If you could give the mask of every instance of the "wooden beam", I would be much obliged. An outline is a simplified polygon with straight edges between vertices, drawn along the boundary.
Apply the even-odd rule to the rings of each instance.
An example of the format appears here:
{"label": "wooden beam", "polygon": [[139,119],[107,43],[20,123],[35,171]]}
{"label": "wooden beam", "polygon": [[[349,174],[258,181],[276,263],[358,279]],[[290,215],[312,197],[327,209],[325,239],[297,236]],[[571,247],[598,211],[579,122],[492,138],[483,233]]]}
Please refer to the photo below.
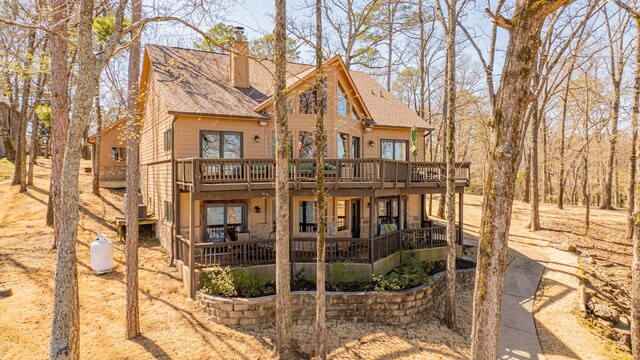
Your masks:
{"label": "wooden beam", "polygon": [[189,291],[191,299],[195,299],[196,284],[195,283],[195,245],[196,241],[195,228],[195,205],[194,194],[192,191],[190,194],[190,226],[189,239],[190,243],[189,248]]}

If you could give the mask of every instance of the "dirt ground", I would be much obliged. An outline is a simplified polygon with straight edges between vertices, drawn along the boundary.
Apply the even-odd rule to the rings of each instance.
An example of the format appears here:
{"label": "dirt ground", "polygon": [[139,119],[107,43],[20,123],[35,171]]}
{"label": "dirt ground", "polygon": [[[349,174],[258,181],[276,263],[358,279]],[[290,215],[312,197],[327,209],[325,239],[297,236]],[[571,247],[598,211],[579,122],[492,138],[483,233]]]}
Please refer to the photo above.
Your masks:
{"label": "dirt ground", "polygon": [[[113,220],[121,214],[123,191],[103,190],[100,198],[91,194],[91,175],[82,173],[80,177],[81,217],[77,244],[80,304],[80,348],[82,359],[144,359],[148,358],[229,359],[272,359],[273,330],[243,332],[208,321],[196,304],[187,298],[174,268],[168,266],[169,256],[155,241],[141,244],[139,255],[140,311],[142,336],[132,341],[124,341],[125,303],[124,245],[117,241]],[[19,194],[16,187],[9,186],[10,178],[0,178],[0,286],[10,286],[14,292],[12,296],[0,299],[0,359],[29,358],[46,358],[48,354],[52,311],[55,252],[51,250],[52,230],[44,224],[48,194],[50,161],[41,160],[36,169],[35,185],[26,194]],[[458,308],[462,336],[434,322],[423,322],[402,327],[329,322],[328,336],[330,357],[344,359],[463,359],[468,357],[472,292],[460,292]],[[98,233],[106,233],[114,242],[115,270],[108,275],[96,276],[90,269],[89,245]],[[294,334],[303,354],[311,354],[313,346],[313,323],[304,323],[295,325]]]}
{"label": "dirt ground", "polygon": [[[588,237],[584,237],[584,206],[565,206],[565,210],[559,210],[555,204],[540,204],[540,211],[542,231],[530,232],[527,227],[530,217],[530,204],[514,200],[510,234],[510,248],[525,251],[540,257],[533,259],[545,263],[546,269],[539,284],[534,305],[534,317],[538,334],[546,359],[626,359],[629,354],[623,351],[624,347],[607,339],[604,333],[595,329],[590,322],[582,320],[578,312],[578,285],[581,279],[586,279],[588,292],[607,299],[620,310],[624,310],[624,304],[629,304],[628,291],[630,283],[631,244],[624,237],[626,212],[591,209],[591,224]],[[465,195],[465,232],[476,236],[480,222],[482,197]],[[576,254],[556,249],[553,245],[569,243],[577,247]],[[594,259],[594,263],[589,263],[590,258]]]}

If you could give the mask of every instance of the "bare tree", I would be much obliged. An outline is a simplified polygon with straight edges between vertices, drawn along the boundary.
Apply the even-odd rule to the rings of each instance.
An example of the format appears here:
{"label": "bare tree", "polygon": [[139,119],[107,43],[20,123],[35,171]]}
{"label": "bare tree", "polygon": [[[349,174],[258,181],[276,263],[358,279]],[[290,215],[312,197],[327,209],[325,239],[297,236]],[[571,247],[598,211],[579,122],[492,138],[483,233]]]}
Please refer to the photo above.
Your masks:
{"label": "bare tree", "polygon": [[458,20],[458,5],[457,0],[450,0],[446,3],[447,7],[447,20],[445,17],[440,0],[436,4],[438,16],[444,28],[446,47],[445,94],[445,107],[443,112],[446,118],[446,161],[447,171],[446,194],[447,250],[446,293],[444,320],[450,329],[457,330],[456,303],[456,248],[457,244],[456,237],[455,212],[455,185],[456,161],[455,157],[456,111],[456,35]]}
{"label": "bare tree", "polygon": [[316,134],[315,138],[316,146],[316,162],[317,176],[316,199],[317,237],[317,260],[316,289],[317,293],[316,298],[316,334],[315,353],[316,359],[322,360],[326,359],[326,325],[325,312],[326,308],[325,267],[325,232],[326,228],[325,219],[325,206],[324,171],[324,158],[326,143],[325,139],[324,118],[324,91],[322,41],[322,17],[321,0],[316,0],[316,82],[315,86],[316,102]]}
{"label": "bare tree", "polygon": [[543,24],[548,15],[560,8],[573,2],[573,0],[521,0],[516,3],[513,18],[507,19],[499,13],[491,15],[495,21],[510,32],[510,37],[500,84],[497,95],[495,115],[492,123],[495,133],[495,140],[492,146],[489,170],[485,185],[482,220],[481,220],[473,314],[471,353],[471,359],[498,359],[499,332],[501,315],[501,304],[506,263],[509,230],[516,176],[516,171],[523,133],[525,112],[531,101],[530,88],[537,53],[540,47],[540,35]]}
{"label": "bare tree", "polygon": [[95,195],[100,195],[100,160],[101,152],[100,154],[101,135],[103,122],[103,118],[102,109],[100,101],[100,95],[98,94],[95,98],[96,121],[97,125],[95,143],[94,143],[93,166],[92,191]]}
{"label": "bare tree", "polygon": [[275,38],[274,104],[276,127],[276,216],[278,220],[276,223],[276,349],[278,356],[282,359],[290,359],[294,357],[292,329],[292,316],[290,286],[290,279],[289,208],[290,204],[289,197],[288,169],[289,149],[288,121],[286,105],[286,32],[287,27],[286,12],[286,0],[275,0],[275,23],[274,34]]}
{"label": "bare tree", "polygon": [[[127,156],[126,160],[127,170],[126,174],[127,182],[126,196],[127,200],[125,216],[127,221],[126,234],[126,246],[125,250],[126,262],[126,339],[132,339],[140,334],[139,310],[138,297],[138,271],[139,213],[138,208],[139,198],[138,194],[140,178],[139,167],[139,126],[140,118],[137,110],[138,102],[140,67],[140,39],[141,27],[132,32],[132,41],[129,48],[128,91],[127,143]],[[142,16],[142,0],[132,0],[132,23],[140,22]]]}
{"label": "bare tree", "polygon": [[[68,66],[68,42],[60,36],[50,35],[51,50],[51,83],[50,87],[51,95],[51,149],[52,165],[46,223],[54,226],[53,248],[56,248],[59,241],[61,225],[61,218],[60,214],[61,200],[60,194],[61,190],[62,168],[64,153],[66,146],[69,123]],[[67,5],[65,0],[51,0],[52,13],[50,25],[52,31],[56,34],[67,34]]]}

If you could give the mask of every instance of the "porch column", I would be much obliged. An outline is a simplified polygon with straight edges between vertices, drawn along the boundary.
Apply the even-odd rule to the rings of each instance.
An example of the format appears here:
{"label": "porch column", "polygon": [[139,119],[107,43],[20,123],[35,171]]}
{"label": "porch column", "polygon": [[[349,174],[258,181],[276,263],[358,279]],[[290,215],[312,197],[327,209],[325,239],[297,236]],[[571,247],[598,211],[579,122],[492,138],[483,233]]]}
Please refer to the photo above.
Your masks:
{"label": "porch column", "polygon": [[370,250],[370,262],[373,263],[374,261],[374,249],[375,227],[375,221],[374,217],[375,213],[375,196],[371,195],[369,199],[369,220]]}
{"label": "porch column", "polygon": [[289,200],[289,231],[288,229],[289,235],[289,254],[290,272],[290,276],[293,276],[294,272],[294,249],[293,244],[294,222],[294,198],[290,193]]}
{"label": "porch column", "polygon": [[462,245],[463,241],[464,232],[463,229],[463,223],[464,219],[463,214],[463,210],[464,200],[463,202],[464,196],[464,188],[459,194],[459,223],[459,244]]}
{"label": "porch column", "polygon": [[194,193],[192,190],[189,197],[190,205],[190,220],[189,243],[189,279],[190,297],[195,299],[196,284],[195,283],[195,245],[196,241],[195,226],[195,217],[196,219],[195,208]]}

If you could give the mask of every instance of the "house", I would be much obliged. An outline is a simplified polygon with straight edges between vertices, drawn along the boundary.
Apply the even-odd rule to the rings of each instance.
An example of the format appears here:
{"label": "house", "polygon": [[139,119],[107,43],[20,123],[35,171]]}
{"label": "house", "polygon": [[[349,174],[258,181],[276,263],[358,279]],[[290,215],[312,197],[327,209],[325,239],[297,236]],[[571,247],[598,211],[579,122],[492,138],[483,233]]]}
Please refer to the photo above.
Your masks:
{"label": "house", "polygon": [[0,157],[6,157],[13,162],[15,155],[15,147],[19,130],[20,120],[20,113],[16,106],[13,105],[8,97],[0,94]]}
{"label": "house", "polygon": [[[199,270],[215,265],[253,268],[260,272],[273,273],[275,260],[275,140],[275,124],[273,114],[273,62],[247,56],[247,44],[240,37],[231,43],[235,52],[226,54],[152,45],[146,46],[143,62],[139,108],[141,118],[140,165],[142,198],[148,207],[158,218],[157,235],[164,247],[173,250],[187,288],[194,297]],[[425,194],[445,192],[446,166],[442,163],[425,162],[425,137],[430,132],[424,121],[367,74],[347,69],[341,58],[337,56],[324,62],[326,108],[325,123],[327,146],[325,154],[325,182],[328,197],[327,220],[327,261],[353,265],[354,272],[368,278],[372,273],[389,271],[399,262],[399,250],[423,250],[428,258],[444,258],[445,229],[426,218]],[[291,262],[294,270],[312,266],[316,259],[314,193],[316,185],[314,134],[316,117],[314,113],[315,85],[315,67],[305,64],[287,63],[287,91],[291,158],[289,167]],[[465,186],[469,186],[469,163],[458,164],[456,182],[461,205]],[[412,127],[416,128],[417,156],[410,155]]]}
{"label": "house", "polygon": [[107,188],[122,188],[126,187],[126,140],[123,134],[125,123],[124,118],[111,124],[101,131],[100,136],[100,148],[98,161],[96,163],[96,143],[97,133],[90,136],[87,140],[87,146],[91,147],[92,168],[95,173],[95,167],[99,165],[99,173],[100,187]]}

